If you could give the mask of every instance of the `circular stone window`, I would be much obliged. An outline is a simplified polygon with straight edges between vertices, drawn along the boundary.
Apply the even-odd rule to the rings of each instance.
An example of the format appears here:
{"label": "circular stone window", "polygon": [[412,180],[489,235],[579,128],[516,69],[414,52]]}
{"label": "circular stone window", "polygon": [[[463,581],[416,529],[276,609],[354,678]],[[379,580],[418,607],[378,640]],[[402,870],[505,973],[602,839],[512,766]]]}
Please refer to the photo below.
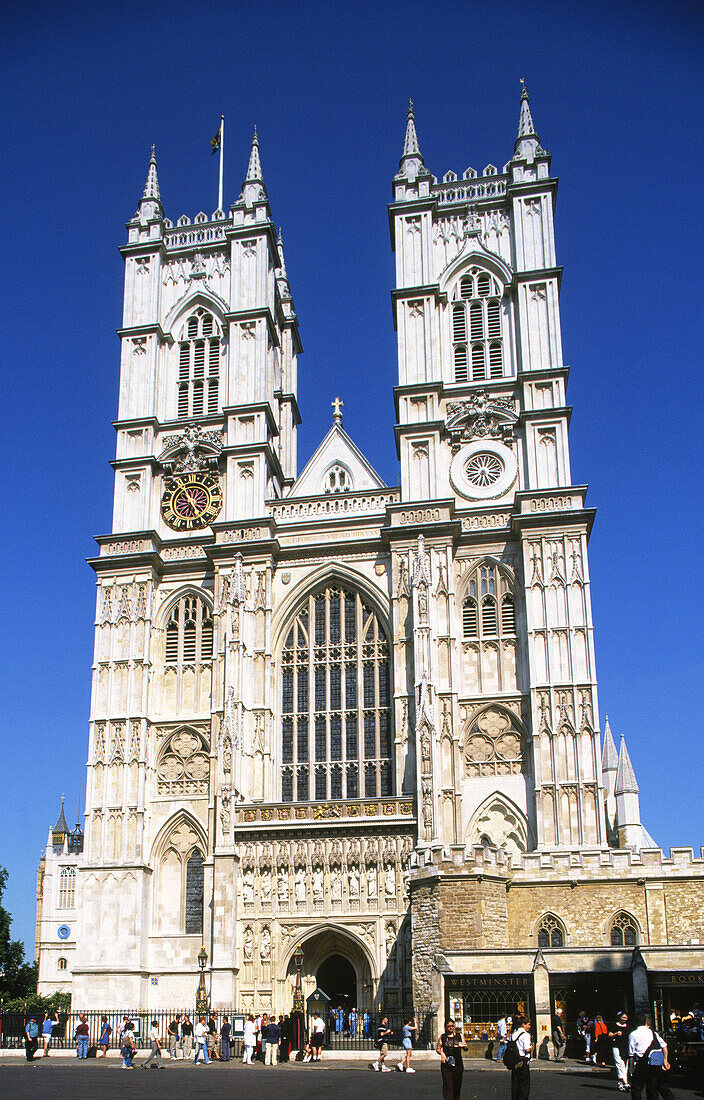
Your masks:
{"label": "circular stone window", "polygon": [[517,461],[512,451],[502,443],[492,440],[482,440],[462,447],[453,458],[450,469],[450,479],[453,486],[459,494],[468,499],[488,499],[500,497],[505,494],[515,481],[517,474]]}

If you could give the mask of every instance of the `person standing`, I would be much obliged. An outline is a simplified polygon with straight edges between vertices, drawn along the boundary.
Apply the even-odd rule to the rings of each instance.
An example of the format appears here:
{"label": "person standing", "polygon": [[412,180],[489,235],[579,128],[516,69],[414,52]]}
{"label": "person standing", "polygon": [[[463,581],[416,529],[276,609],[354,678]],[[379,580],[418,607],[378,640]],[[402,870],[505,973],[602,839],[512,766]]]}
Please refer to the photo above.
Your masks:
{"label": "person standing", "polygon": [[291,1027],[291,1022],[288,1014],[279,1017],[279,1025],[281,1029],[280,1061],[287,1062],[290,1060],[291,1043],[292,1032]]}
{"label": "person standing", "polygon": [[310,1043],[312,1051],[312,1056],[311,1061],[318,1062],[321,1060],[321,1052],[324,1040],[325,1026],[323,1019],[316,1011],[311,1019],[310,1030]]}
{"label": "person standing", "polygon": [[167,1033],[169,1053],[172,1060],[176,1060],[179,1043],[180,1016],[176,1015],[174,1019],[170,1021],[167,1027]]}
{"label": "person standing", "polygon": [[265,1045],[265,1065],[276,1065],[279,1046],[281,1035],[281,1030],[276,1018],[272,1015],[269,1021],[263,1038]]}
{"label": "person standing", "polygon": [[199,1056],[202,1052],[204,1064],[210,1065],[211,1061],[208,1055],[207,1045],[208,1029],[205,1017],[201,1017],[195,1027],[195,1037],[196,1051],[194,1060],[194,1064],[199,1064]]}
{"label": "person standing", "polygon": [[372,1064],[372,1069],[382,1072],[390,1072],[388,1068],[385,1064],[385,1059],[388,1053],[388,1043],[393,1034],[392,1030],[388,1027],[388,1018],[383,1016],[377,1029],[376,1041],[376,1045],[379,1052],[376,1060]]}
{"label": "person standing", "polygon": [[585,1044],[585,1053],[584,1060],[589,1062],[591,1039],[588,1029],[589,1021],[585,1011],[581,1009],[576,1021],[576,1029],[578,1034],[583,1040]]}
{"label": "person standing", "polygon": [[497,1022],[497,1039],[498,1047],[496,1059],[497,1062],[502,1060],[506,1048],[508,1027],[510,1019],[503,1015]]}
{"label": "person standing", "polygon": [[454,1020],[448,1018],[445,1023],[445,1031],[440,1035],[435,1051],[440,1055],[441,1063],[442,1095],[444,1100],[457,1100],[460,1096],[464,1068],[463,1064],[462,1051],[468,1049],[460,1030],[456,1028]]}
{"label": "person standing", "polygon": [[101,1026],[98,1044],[102,1051],[102,1057],[106,1057],[110,1041],[110,1036],[113,1031],[106,1015],[102,1015],[101,1020]]}
{"label": "person standing", "polygon": [[79,1014],[79,1022],[75,1030],[74,1036],[77,1048],[77,1057],[80,1059],[87,1059],[88,1046],[89,1042],[89,1028],[84,1014]]}
{"label": "person standing", "polygon": [[221,1060],[217,1050],[218,1031],[215,1012],[213,1013],[208,1022],[208,1031],[206,1040],[207,1044],[207,1049],[210,1059],[214,1061]]}
{"label": "person standing", "polygon": [[256,1043],[256,1025],[254,1016],[250,1014],[245,1022],[244,1033],[244,1047],[243,1064],[251,1065]]}
{"label": "person standing", "polygon": [[612,1043],[612,1053],[617,1075],[618,1090],[623,1091],[628,1091],[628,1056],[629,1033],[628,1016],[624,1011],[618,1014],[614,1030],[609,1032],[609,1037]]}
{"label": "person standing", "polygon": [[552,1039],[555,1055],[554,1060],[557,1062],[563,1062],[566,1048],[566,1038],[562,1018],[562,1008],[557,1007],[552,1020]]}
{"label": "person standing", "polygon": [[519,1017],[516,1022],[516,1028],[513,1032],[511,1038],[516,1044],[520,1060],[511,1071],[511,1100],[528,1100],[530,1089],[530,1062],[532,1047],[530,1032],[530,1020],[524,1017]]}
{"label": "person standing", "polygon": [[398,1071],[413,1073],[416,1071],[410,1067],[410,1063],[412,1054],[413,1042],[412,1032],[417,1031],[417,1023],[415,1017],[409,1017],[404,1024],[402,1030],[402,1045],[404,1052],[404,1056],[397,1066]]}
{"label": "person standing", "polygon": [[349,1030],[350,1038],[354,1040],[357,1035],[358,1021],[359,1019],[356,1007],[353,1007],[350,1012],[349,1017]]}
{"label": "person standing", "polygon": [[648,1100],[656,1100],[660,1097],[664,1100],[676,1100],[668,1084],[666,1074],[670,1067],[668,1056],[668,1047],[662,1038],[652,1029],[650,1016],[644,1015],[638,1018],[639,1024],[630,1034],[628,1051],[632,1063],[631,1100],[641,1100],[644,1088]]}
{"label": "person standing", "polygon": [[161,1056],[162,1050],[159,1034],[158,1024],[156,1019],[152,1019],[149,1033],[150,1045],[151,1048],[150,1053],[142,1064],[142,1068],[146,1068],[151,1061],[155,1058],[155,1064],[152,1068],[156,1067],[160,1069],[164,1068]]}
{"label": "person standing", "polygon": [[221,1059],[226,1062],[230,1060],[230,1046],[231,1026],[227,1016],[224,1015],[220,1033],[221,1049]]}
{"label": "person standing", "polygon": [[49,1057],[49,1051],[54,1025],[53,1020],[49,1012],[45,1012],[42,1027],[43,1057]]}
{"label": "person standing", "polygon": [[29,1063],[33,1061],[38,1045],[39,1027],[35,1017],[31,1016],[28,1020],[25,1027],[25,1047],[26,1059]]}
{"label": "person standing", "polygon": [[188,1014],[185,1014],[180,1026],[180,1032],[181,1038],[180,1042],[181,1050],[181,1056],[184,1060],[190,1058],[193,1046],[193,1036],[194,1032],[193,1025]]}

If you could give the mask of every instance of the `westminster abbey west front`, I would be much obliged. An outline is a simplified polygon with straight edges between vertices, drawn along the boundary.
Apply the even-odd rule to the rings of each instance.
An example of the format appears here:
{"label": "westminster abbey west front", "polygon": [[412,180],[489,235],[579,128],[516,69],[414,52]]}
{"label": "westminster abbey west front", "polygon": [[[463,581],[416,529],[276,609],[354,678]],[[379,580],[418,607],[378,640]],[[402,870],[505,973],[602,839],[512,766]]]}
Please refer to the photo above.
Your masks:
{"label": "westminster abbey west front", "polygon": [[411,107],[390,212],[397,281],[392,296],[398,340],[397,432],[401,486],[386,486],[343,428],[341,403],[334,401],[330,430],[299,474],[296,453],[298,326],[280,235],[275,234],[255,136],[241,194],[228,211],[170,221],[162,208],[155,155],[122,252],[126,270],[112,534],[98,538],[97,598],[84,851],[72,854],[60,837],[46,849],[38,918],[41,991],[71,989],[75,1006],[160,1008],[193,1004],[201,945],[207,950],[207,984],[214,1007],[290,1012],[300,946],[304,995],[318,987],[349,1007],[415,1005],[465,1020],[470,1039],[518,1004],[534,1015],[541,1043],[556,1003],[576,1012],[653,1005],[661,1015],[702,975],[704,930],[703,860],[684,848],[663,855],[641,825],[636,778],[624,743],[601,726],[596,687],[587,543],[594,515],[571,476],[553,217],[556,187],[523,90],[515,151],[506,165],[437,178],[424,166]]}

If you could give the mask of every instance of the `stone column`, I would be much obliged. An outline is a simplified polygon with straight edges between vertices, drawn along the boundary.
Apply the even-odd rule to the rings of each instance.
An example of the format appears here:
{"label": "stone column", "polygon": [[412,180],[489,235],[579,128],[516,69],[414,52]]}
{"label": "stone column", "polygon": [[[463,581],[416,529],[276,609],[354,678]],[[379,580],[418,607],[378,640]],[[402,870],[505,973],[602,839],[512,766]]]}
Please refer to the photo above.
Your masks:
{"label": "stone column", "polygon": [[551,1026],[549,977],[548,969],[540,950],[536,956],[533,969],[534,996],[536,1016],[536,1027],[534,1041],[535,1046],[534,1057],[541,1058],[550,1058],[550,1048]]}

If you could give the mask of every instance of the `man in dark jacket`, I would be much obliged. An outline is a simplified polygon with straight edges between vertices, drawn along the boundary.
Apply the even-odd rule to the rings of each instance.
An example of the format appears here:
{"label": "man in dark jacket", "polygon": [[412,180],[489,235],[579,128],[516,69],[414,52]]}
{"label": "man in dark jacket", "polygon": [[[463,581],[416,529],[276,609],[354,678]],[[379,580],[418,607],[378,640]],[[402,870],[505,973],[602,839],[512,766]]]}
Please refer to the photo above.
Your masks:
{"label": "man in dark jacket", "polygon": [[268,1023],[262,1032],[262,1040],[265,1046],[265,1065],[277,1065],[277,1056],[279,1044],[281,1037],[281,1029],[273,1014]]}

